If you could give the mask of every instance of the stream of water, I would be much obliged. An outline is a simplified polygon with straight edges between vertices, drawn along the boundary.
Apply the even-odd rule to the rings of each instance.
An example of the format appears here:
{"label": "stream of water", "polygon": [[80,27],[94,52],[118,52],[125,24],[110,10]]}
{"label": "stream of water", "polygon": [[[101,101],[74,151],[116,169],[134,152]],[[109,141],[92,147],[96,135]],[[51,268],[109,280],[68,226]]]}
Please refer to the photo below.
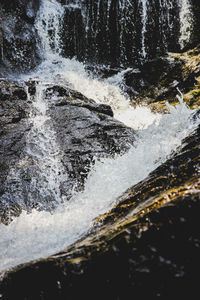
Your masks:
{"label": "stream of water", "polygon": [[192,12],[191,5],[189,0],[180,0],[180,36],[179,41],[181,48],[185,48],[184,47],[189,41],[191,35],[193,23],[192,25]]}
{"label": "stream of water", "polygon": [[[96,217],[112,208],[118,198],[126,189],[144,179],[147,175],[168,158],[172,151],[181,144],[182,139],[186,137],[194,128],[195,124],[190,124],[189,119],[191,112],[182,101],[181,93],[177,91],[179,95],[180,104],[175,108],[170,106],[170,114],[163,115],[152,113],[149,108],[139,106],[134,108],[118,86],[123,78],[122,73],[106,80],[99,80],[88,75],[83,64],[73,59],[68,59],[61,56],[61,47],[59,34],[63,13],[63,6],[55,0],[43,0],[35,25],[40,37],[40,44],[43,61],[39,67],[33,73],[20,77],[24,80],[35,77],[39,82],[36,89],[36,94],[30,118],[33,128],[27,140],[27,154],[37,161],[40,166],[40,174],[39,181],[32,180],[33,187],[40,190],[41,195],[51,192],[60,204],[52,214],[48,212],[33,210],[29,215],[25,211],[8,226],[0,224],[1,239],[0,244],[0,273],[17,265],[56,253],[73,243],[91,228]],[[86,182],[84,191],[74,194],[70,200],[66,202],[61,197],[59,191],[60,181],[66,180],[68,175],[64,173],[61,161],[62,153],[56,141],[56,135],[52,128],[47,128],[51,121],[48,115],[48,103],[44,96],[45,82],[54,84],[58,83],[74,89],[99,103],[105,103],[111,105],[115,118],[138,131],[138,137],[135,146],[122,156],[118,155],[113,159],[103,159],[95,164],[90,173]],[[42,184],[38,186],[38,181]]]}

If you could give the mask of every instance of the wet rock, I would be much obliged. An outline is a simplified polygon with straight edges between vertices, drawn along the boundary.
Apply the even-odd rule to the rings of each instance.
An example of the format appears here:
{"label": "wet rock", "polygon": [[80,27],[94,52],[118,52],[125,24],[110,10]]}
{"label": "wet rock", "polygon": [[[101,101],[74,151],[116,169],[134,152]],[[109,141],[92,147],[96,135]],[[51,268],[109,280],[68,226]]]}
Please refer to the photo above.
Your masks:
{"label": "wet rock", "polygon": [[189,46],[188,44],[188,48],[193,48],[197,46],[200,42],[200,35],[199,31],[200,25],[200,4],[198,0],[191,0],[190,3],[191,1],[193,16],[193,28],[191,36]]}
{"label": "wet rock", "polygon": [[[134,131],[113,118],[113,112],[109,105],[95,103],[93,100],[86,98],[82,95],[69,89],[64,91],[63,88],[59,91],[62,92],[62,96],[57,102],[51,104],[49,111],[50,116],[54,122],[54,128],[59,143],[64,152],[63,162],[66,168],[67,172],[70,176],[71,180],[76,180],[80,187],[87,175],[92,160],[102,157],[111,156],[117,153],[121,153],[128,150],[129,146],[134,143],[135,137]],[[51,92],[55,92],[58,96],[58,90],[54,85]],[[48,94],[52,88],[48,88]],[[66,95],[63,98],[63,92]]]}
{"label": "wet rock", "polygon": [[36,44],[37,38],[37,33],[33,25],[35,20],[40,1],[39,0],[35,1],[31,0],[25,1],[26,0],[14,1],[6,1],[2,0],[0,4],[0,15],[1,19],[0,30],[0,65],[6,67],[6,71],[26,71],[31,69],[37,65],[40,59],[40,58]]}
{"label": "wet rock", "polygon": [[117,67],[113,68],[109,65],[105,65],[90,64],[86,65],[86,68],[89,72],[91,74],[94,76],[96,76],[103,79],[111,77],[118,74],[121,71],[123,71],[123,68],[121,67]]}
{"label": "wet rock", "polygon": [[183,94],[183,98],[189,107],[194,108],[198,108],[200,99],[199,94],[200,82],[199,45],[197,47],[183,53],[171,53],[165,57],[159,57],[144,63],[139,69],[130,69],[124,73],[124,91],[129,95],[133,102],[137,103],[150,104],[153,110],[168,112],[168,109],[165,104],[167,102],[175,106],[178,102],[177,95],[181,93]]}
{"label": "wet rock", "polygon": [[2,0],[1,3],[1,7],[7,11],[5,12],[14,12],[21,16],[26,17],[32,19],[33,17],[35,18],[40,4],[40,0],[13,0],[12,2],[4,0]]}
{"label": "wet rock", "polygon": [[[29,113],[29,105],[27,101],[27,95],[23,87],[16,83],[10,82],[3,79],[0,83],[0,146],[0,187],[1,185],[0,194],[0,198],[5,193],[11,189],[11,185],[10,187],[5,184],[6,182],[9,171],[17,162],[24,154],[23,152],[26,141],[26,137],[27,133],[30,129],[30,125],[27,120]],[[7,220],[7,216],[8,211],[13,211],[14,216],[16,211],[20,210],[17,204],[11,200],[7,202],[1,201],[0,210],[0,218],[4,217],[4,220]]]}
{"label": "wet rock", "polygon": [[[127,151],[135,139],[135,132],[113,118],[113,112],[109,105],[97,104],[94,100],[88,99],[81,94],[68,88],[63,86],[47,84],[44,88],[44,98],[47,103],[48,127],[55,133],[56,141],[58,147],[62,153],[62,164],[67,180],[61,183],[59,188],[62,195],[69,200],[73,189],[79,190],[83,188],[85,180],[94,160],[120,153]],[[35,159],[28,151],[29,147],[35,147],[35,136],[40,133],[33,134],[32,139],[27,143],[27,137],[33,125],[33,121],[30,120],[30,115],[37,115],[37,110],[33,109],[33,103],[37,95],[36,91],[38,82],[33,80],[25,83],[10,82],[6,80],[1,80],[0,85],[0,167],[1,188],[0,193],[0,213],[1,221],[8,224],[12,219],[12,215],[18,215],[22,209],[29,211],[33,208],[51,210],[55,208],[58,203],[54,199],[53,194],[49,193],[48,197],[43,197],[39,189],[42,188],[42,182],[38,182],[38,189],[33,187],[32,179],[38,177],[41,172],[39,164],[37,164],[37,156],[43,150],[38,148]],[[40,181],[45,180],[45,176],[41,175]]]}
{"label": "wet rock", "polygon": [[127,88],[127,92],[131,91],[131,89],[137,91],[137,95],[132,95],[137,101],[141,101],[139,99],[146,97],[153,99],[154,102],[158,101],[162,99],[166,99],[169,101],[174,98],[177,93],[177,89],[176,88],[182,80],[182,70],[183,62],[174,59],[170,59],[166,57],[160,57],[150,61],[144,64],[140,69],[136,70],[131,70],[126,73],[124,77],[126,86]]}

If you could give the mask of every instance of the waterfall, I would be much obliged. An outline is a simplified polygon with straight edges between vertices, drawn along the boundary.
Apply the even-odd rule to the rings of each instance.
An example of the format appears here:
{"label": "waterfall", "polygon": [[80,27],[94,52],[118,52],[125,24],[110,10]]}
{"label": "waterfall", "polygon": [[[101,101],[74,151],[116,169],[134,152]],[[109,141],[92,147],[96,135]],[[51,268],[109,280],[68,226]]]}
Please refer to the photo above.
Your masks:
{"label": "waterfall", "polygon": [[61,52],[60,37],[61,27],[63,19],[64,9],[62,5],[55,0],[41,0],[40,12],[36,21],[35,27],[37,29],[40,40],[39,42],[40,46],[40,50],[42,53],[44,59],[48,56],[55,54],[60,54]]}
{"label": "waterfall", "polygon": [[[56,139],[56,134],[53,129],[52,121],[48,113],[48,100],[45,95],[46,85],[39,81],[40,82],[35,81],[36,88],[36,92],[32,102],[33,106],[30,115],[30,122],[32,125],[32,129],[27,138],[27,144],[26,151],[28,156],[32,158],[38,169],[36,174],[38,174],[31,179],[29,197],[30,199],[36,197],[40,199],[42,204],[45,200],[49,206],[58,204],[64,201],[60,191],[62,185],[67,179],[67,174],[65,174],[63,166],[61,162],[62,158],[62,153]],[[60,4],[55,0],[43,0],[41,3],[40,10],[35,24],[40,40],[39,42],[40,50],[44,60],[50,60],[60,55],[61,51],[60,33],[64,10],[61,4]]]}
{"label": "waterfall", "polygon": [[190,41],[190,38],[192,30],[192,10],[191,5],[189,0],[179,0],[180,10],[180,35],[179,42],[182,50],[184,48],[186,44]]}
{"label": "waterfall", "polygon": [[142,55],[145,60],[147,54],[146,49],[145,36],[146,32],[147,18],[147,0],[141,0],[142,8]]}
{"label": "waterfall", "polygon": [[[92,226],[95,218],[111,209],[116,202],[116,199],[128,188],[132,185],[142,180],[161,163],[165,161],[168,156],[176,147],[180,145],[182,139],[188,135],[193,130],[195,125],[189,124],[188,119],[191,113],[182,102],[176,109],[169,106],[171,110],[171,114],[167,114],[162,117],[158,116],[154,123],[149,126],[144,130],[141,125],[136,147],[132,147],[129,152],[122,156],[116,156],[115,159],[105,159],[97,162],[90,173],[83,192],[73,195],[70,201],[62,204],[51,214],[47,212],[33,210],[31,214],[23,213],[8,226],[0,224],[0,232],[1,236],[0,245],[0,272],[26,262],[51,255],[62,250],[83,236]],[[135,122],[139,122],[136,118],[145,118],[142,110],[135,115]]]}
{"label": "waterfall", "polygon": [[[32,128],[28,135],[26,145],[26,152],[28,156],[26,160],[31,159],[37,167],[36,175],[32,177],[30,185],[30,190],[28,195],[29,201],[34,203],[35,199],[44,206],[44,201],[47,201],[47,209],[49,204],[54,206],[63,202],[60,190],[61,184],[68,180],[63,167],[61,162],[62,158],[62,152],[60,149],[56,139],[56,134],[53,129],[52,121],[47,112],[48,108],[47,98],[45,96],[45,85],[39,83],[36,86],[36,92],[32,102],[33,106],[30,115],[30,123],[32,124]],[[40,201],[38,201],[39,197]]]}
{"label": "waterfall", "polygon": [[[133,107],[130,100],[123,93],[119,86],[123,78],[123,72],[105,80],[99,80],[88,74],[84,65],[75,59],[64,58],[62,54],[61,31],[62,21],[66,7],[55,0],[42,0],[41,5],[35,25],[40,38],[39,45],[43,59],[41,65],[31,73],[24,75],[20,78],[26,81],[33,77],[36,84],[36,95],[29,100],[33,103],[30,115],[30,121],[32,128],[28,136],[26,150],[27,160],[33,160],[36,167],[36,176],[32,178],[29,196],[34,198],[35,193],[40,198],[49,197],[59,204],[52,213],[33,209],[29,215],[25,211],[8,226],[0,224],[0,273],[20,264],[53,254],[64,249],[79,239],[91,229],[95,218],[111,209],[116,203],[116,199],[131,186],[146,178],[148,174],[165,161],[176,147],[180,146],[182,140],[195,128],[195,124],[190,124],[188,120],[191,112],[179,97],[180,103],[175,109],[168,104],[171,113],[162,115],[153,113],[148,107]],[[49,115],[50,104],[44,92],[47,81],[49,85],[58,83],[76,90],[99,103],[111,104],[116,119],[137,130],[137,142],[126,154],[112,158],[106,158],[96,162],[88,176],[84,191],[74,193],[69,201],[65,201],[60,192],[60,186],[67,178],[62,165],[62,152],[57,142],[51,119]],[[142,47],[143,59],[147,54],[145,34],[147,30],[147,0],[141,1],[143,11],[142,16]],[[79,2],[75,1],[74,6]]]}
{"label": "waterfall", "polygon": [[129,1],[122,0],[110,1],[101,1],[96,1],[67,1],[65,5],[65,22],[63,32],[63,53],[68,57],[76,57],[82,61],[101,63],[110,63],[116,65],[122,64],[125,65],[136,65],[141,63],[147,59],[155,57],[159,54],[179,48],[176,31],[178,26],[179,20],[178,0],[173,2],[168,0],[160,0],[155,3],[149,0]]}
{"label": "waterfall", "polygon": [[[18,203],[23,209],[30,210],[35,207],[43,209],[50,210],[54,208],[65,200],[65,196],[61,194],[62,185],[67,181],[68,175],[64,170],[62,159],[63,155],[56,138],[56,134],[53,128],[53,122],[49,115],[49,107],[51,104],[45,93],[47,86],[40,80],[29,80],[31,76],[22,75],[20,79],[25,80],[27,85],[34,85],[36,90],[35,95],[30,96],[28,86],[26,89],[29,103],[31,103],[30,115],[28,121],[30,124],[31,129],[28,134],[26,140],[26,146],[24,150],[24,155],[23,160],[19,161],[15,166],[11,168],[7,178],[7,184],[11,188],[0,199],[5,203]],[[38,46],[44,61],[51,61],[57,57],[61,51],[60,40],[60,29],[62,18],[63,7],[56,0],[46,1],[41,2],[40,10],[35,25],[39,34],[40,40]],[[36,78],[33,74],[32,78]]]}

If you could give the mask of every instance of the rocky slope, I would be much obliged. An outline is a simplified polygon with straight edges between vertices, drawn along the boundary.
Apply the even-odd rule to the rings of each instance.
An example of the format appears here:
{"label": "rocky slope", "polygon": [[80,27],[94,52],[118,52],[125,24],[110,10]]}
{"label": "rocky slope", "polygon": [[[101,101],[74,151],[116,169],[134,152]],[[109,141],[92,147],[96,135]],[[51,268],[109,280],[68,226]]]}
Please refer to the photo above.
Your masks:
{"label": "rocky slope", "polygon": [[[200,126],[185,140],[182,147],[169,160],[154,171],[144,180],[131,188],[119,199],[119,203],[108,213],[97,220],[93,231],[81,240],[61,253],[35,263],[21,266],[5,276],[0,289],[4,299],[13,299],[17,296],[21,299],[47,299],[51,296],[57,299],[64,299],[67,295],[69,299],[79,299],[81,289],[82,296],[91,298],[94,294],[94,286],[98,291],[98,296],[105,297],[109,294],[109,299],[124,299],[132,293],[136,296],[167,299],[165,297],[195,296],[198,291],[198,280],[196,276],[199,268],[198,257],[200,242],[198,229],[199,225],[198,213],[199,209],[199,166],[200,160],[199,151],[200,145],[199,134]],[[189,122],[196,122],[199,117],[198,111]]]}

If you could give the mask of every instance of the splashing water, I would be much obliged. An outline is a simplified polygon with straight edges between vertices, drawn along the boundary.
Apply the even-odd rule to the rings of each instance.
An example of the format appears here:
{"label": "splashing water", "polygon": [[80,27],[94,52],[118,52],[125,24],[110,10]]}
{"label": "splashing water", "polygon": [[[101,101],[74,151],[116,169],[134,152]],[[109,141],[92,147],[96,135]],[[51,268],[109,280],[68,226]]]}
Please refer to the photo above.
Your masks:
{"label": "splashing water", "polygon": [[27,138],[26,145],[26,152],[29,158],[34,159],[34,164],[38,166],[39,170],[37,173],[37,176],[32,177],[30,186],[29,199],[33,198],[32,202],[34,202],[34,197],[38,197],[42,199],[52,199],[54,203],[58,204],[63,201],[60,191],[60,185],[67,180],[67,174],[65,174],[63,166],[61,162],[63,154],[56,140],[56,135],[53,129],[51,124],[51,120],[47,113],[47,101],[45,98],[45,85],[39,84],[36,87],[36,93],[34,97],[33,106],[30,117],[30,121],[32,124],[32,128]]}
{"label": "splashing water", "polygon": [[142,5],[142,55],[145,60],[147,54],[147,52],[146,54],[145,41],[146,28],[147,22],[147,0],[142,0],[140,1]]}
{"label": "splashing water", "polygon": [[[73,195],[69,202],[61,203],[55,210],[53,214],[45,211],[40,211],[33,210],[30,215],[24,212],[8,226],[0,224],[0,273],[17,265],[51,255],[67,247],[85,234],[92,226],[95,218],[111,209],[118,198],[126,189],[144,179],[147,175],[168,158],[172,151],[181,144],[181,140],[187,136],[194,128],[196,124],[192,124],[188,121],[192,112],[188,109],[179,95],[180,104],[175,108],[169,106],[170,114],[161,115],[152,113],[148,108],[140,107],[134,109],[124,95],[118,85],[119,81],[116,77],[108,80],[100,81],[89,76],[83,65],[75,60],[65,59],[60,55],[59,32],[60,20],[63,10],[62,6],[54,0],[44,0],[42,4],[38,17],[36,25],[40,34],[42,51],[51,55],[45,54],[43,62],[35,72],[24,77],[25,80],[30,77],[39,79],[41,86],[46,81],[53,83],[60,83],[75,89],[100,103],[111,104],[116,118],[133,128],[138,130],[136,144],[123,156],[97,161],[91,171],[86,182],[84,191]],[[39,112],[33,120],[35,129],[45,122],[47,107],[42,96],[42,89],[38,88],[38,94],[37,101],[34,105]],[[50,146],[50,152],[56,147],[54,133],[46,131],[42,133],[48,139],[53,136]],[[63,170],[57,155],[51,165],[57,169]],[[50,24],[50,28],[55,28],[54,32],[49,32],[49,27],[45,24]],[[45,159],[42,164],[46,164]]]}
{"label": "splashing water", "polygon": [[60,41],[60,30],[61,28],[64,11],[64,10],[61,4],[60,4],[55,0],[51,0],[43,1],[45,0],[41,1],[40,13],[38,15],[35,26],[40,35],[40,39],[39,43],[40,47],[40,51],[42,55],[43,59],[46,59],[54,54],[60,54],[61,52]]}
{"label": "splashing water", "polygon": [[180,35],[179,42],[182,49],[183,49],[188,42],[189,42],[192,30],[192,9],[189,0],[181,0],[179,1],[180,9]]}
{"label": "splashing water", "polygon": [[149,108],[144,107],[140,107],[134,108],[124,94],[118,85],[120,81],[113,83],[111,78],[108,80],[101,81],[97,79],[92,78],[92,76],[89,76],[83,64],[79,62],[74,59],[68,59],[55,55],[54,55],[52,60],[45,60],[40,66],[34,73],[29,75],[34,78],[37,78],[41,81],[48,82],[53,84],[57,83],[78,91],[88,98],[94,99],[98,103],[105,103],[110,105],[114,113],[114,117],[126,125],[136,129],[150,125],[155,119],[159,118],[159,115],[153,114]]}

